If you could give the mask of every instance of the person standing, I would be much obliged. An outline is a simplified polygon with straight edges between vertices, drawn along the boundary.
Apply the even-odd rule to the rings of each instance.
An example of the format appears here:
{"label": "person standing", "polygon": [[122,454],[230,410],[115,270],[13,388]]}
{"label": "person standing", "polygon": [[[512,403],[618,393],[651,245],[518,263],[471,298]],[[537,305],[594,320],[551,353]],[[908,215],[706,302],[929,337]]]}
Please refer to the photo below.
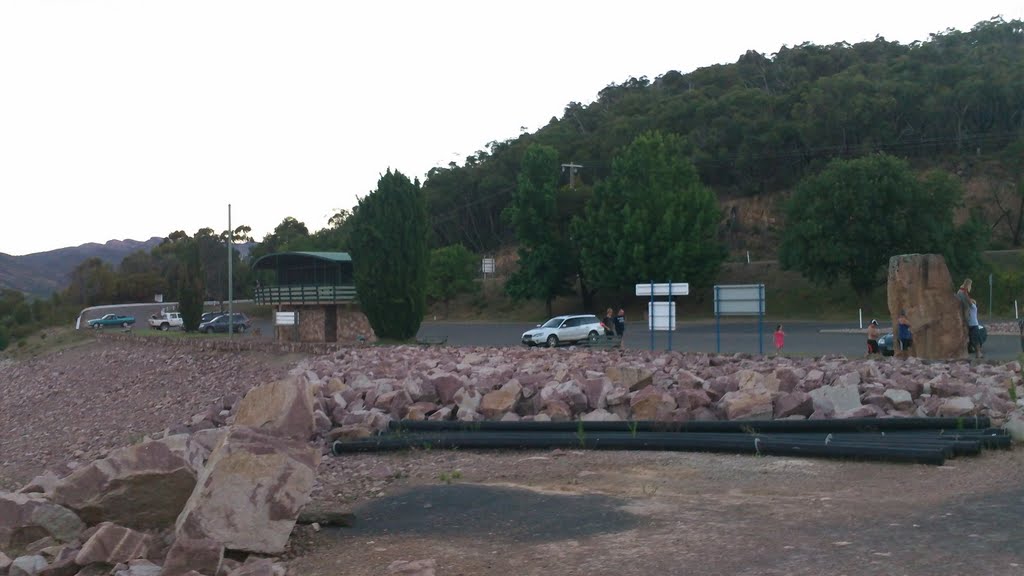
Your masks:
{"label": "person standing", "polygon": [[965,327],[969,327],[969,321],[968,323],[971,298],[970,291],[972,288],[972,281],[970,278],[966,278],[957,291],[956,296],[960,305],[960,311],[962,320]]}
{"label": "person standing", "polygon": [[778,324],[775,331],[774,336],[774,340],[776,351],[776,355],[780,355],[782,353],[784,346],[785,334],[782,328],[782,324]]}
{"label": "person standing", "polygon": [[977,300],[971,299],[969,304],[968,315],[968,353],[974,352],[977,358],[983,358],[980,326],[977,314]]}
{"label": "person standing", "polygon": [[602,320],[602,325],[604,329],[605,336],[609,338],[615,334],[615,316],[612,308],[610,307],[606,309],[605,317]]}
{"label": "person standing", "polygon": [[898,332],[897,336],[898,342],[898,353],[901,358],[905,359],[909,356],[913,341],[911,325],[904,310],[901,310],[897,320],[898,326]]}
{"label": "person standing", "polygon": [[623,308],[620,308],[617,315],[614,320],[615,328],[615,332],[620,341],[619,344],[621,348],[622,345],[622,338],[623,340],[626,324],[626,318],[625,313]]}
{"label": "person standing", "polygon": [[868,355],[877,354],[879,353],[878,339],[879,337],[879,329],[877,320],[873,319],[870,323],[867,332],[867,350]]}

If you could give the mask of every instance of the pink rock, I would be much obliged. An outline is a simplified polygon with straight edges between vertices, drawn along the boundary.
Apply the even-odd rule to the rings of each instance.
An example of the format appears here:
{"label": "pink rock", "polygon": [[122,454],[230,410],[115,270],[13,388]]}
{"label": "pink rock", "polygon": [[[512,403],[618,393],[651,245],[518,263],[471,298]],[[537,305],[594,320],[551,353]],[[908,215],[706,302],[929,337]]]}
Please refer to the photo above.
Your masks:
{"label": "pink rock", "polygon": [[585,380],[583,384],[583,390],[587,400],[587,404],[590,409],[599,409],[607,407],[607,396],[613,390],[613,386],[609,378],[602,376],[601,377]]}
{"label": "pink rock", "polygon": [[114,564],[134,559],[147,557],[152,541],[149,535],[107,522],[103,522],[97,526],[96,530],[89,538],[75,557],[75,563],[80,566],[84,566],[95,563]]}
{"label": "pink rock", "polygon": [[481,393],[474,388],[470,387],[464,387],[457,390],[453,396],[453,401],[457,406],[460,412],[477,412],[483,397]]}
{"label": "pink rock", "polygon": [[497,390],[493,390],[484,395],[480,403],[479,410],[486,418],[493,419],[499,418],[506,413],[513,411],[522,397],[522,387],[517,380],[513,379]]}
{"label": "pink rock", "polygon": [[710,406],[712,403],[711,398],[705,390],[699,388],[691,389],[685,388],[677,391],[675,398],[679,407],[692,411],[698,408]]}
{"label": "pink rock", "polygon": [[12,551],[21,548],[42,537],[51,537],[57,541],[68,542],[78,537],[86,527],[76,514],[68,509],[53,503],[38,494],[0,493],[0,550]]}
{"label": "pink rock", "polygon": [[551,421],[565,421],[572,420],[572,411],[568,404],[559,400],[551,400],[544,406],[544,413],[549,417]]}
{"label": "pink rock", "polygon": [[803,417],[808,417],[813,413],[814,409],[813,400],[808,393],[798,391],[788,393],[784,393],[774,400],[773,416],[777,419],[781,419],[796,415]]}
{"label": "pink rock", "polygon": [[192,570],[196,570],[208,574],[218,574],[224,559],[224,545],[211,539],[191,539],[180,535],[173,543],[165,559],[161,576],[182,576]]}
{"label": "pink rock", "polygon": [[728,393],[739,390],[739,383],[735,378],[728,376],[720,376],[706,383],[706,392],[713,401],[718,401]]}
{"label": "pink rock", "polygon": [[726,393],[720,401],[718,407],[721,413],[729,420],[754,419],[771,419],[773,412],[773,407],[771,395],[765,388],[756,389],[740,390]]}
{"label": "pink rock", "polygon": [[938,410],[938,416],[943,417],[956,417],[976,414],[976,407],[971,398],[965,397],[955,397],[945,399]]}
{"label": "pink rock", "polygon": [[409,406],[404,417],[405,419],[412,420],[425,420],[433,412],[438,409],[437,405],[431,402],[424,402],[416,402]]}
{"label": "pink rock", "polygon": [[263,430],[268,433],[308,441],[316,431],[314,420],[314,397],[313,388],[302,378],[290,378],[262,385],[252,389],[244,397],[235,416],[235,424]]}
{"label": "pink rock", "polygon": [[669,419],[671,412],[678,407],[675,398],[670,394],[657,387],[651,386],[641,389],[631,400],[630,405],[634,420],[665,420]]}
{"label": "pink rock", "polygon": [[718,416],[710,407],[701,407],[691,411],[690,415],[690,419],[694,421],[715,421],[719,420]]}
{"label": "pink rock", "polygon": [[603,409],[597,409],[582,415],[580,419],[583,421],[618,421],[622,420],[618,416]]}
{"label": "pink rock", "polygon": [[428,417],[428,420],[435,421],[452,420],[452,407],[448,406],[445,406],[440,408]]}
{"label": "pink rock", "polygon": [[444,374],[431,378],[429,381],[435,388],[440,404],[452,404],[456,392],[464,386],[464,382],[456,376],[449,374]]}

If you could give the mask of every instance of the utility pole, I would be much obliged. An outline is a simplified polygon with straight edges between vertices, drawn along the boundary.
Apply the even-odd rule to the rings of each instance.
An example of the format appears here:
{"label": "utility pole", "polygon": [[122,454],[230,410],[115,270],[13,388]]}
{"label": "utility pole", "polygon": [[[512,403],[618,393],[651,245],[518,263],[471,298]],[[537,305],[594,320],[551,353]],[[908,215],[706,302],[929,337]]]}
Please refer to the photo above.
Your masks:
{"label": "utility pole", "polygon": [[229,314],[228,327],[228,338],[230,339],[233,334],[233,275],[232,271],[233,263],[233,231],[231,225],[231,205],[229,202],[228,207],[227,256],[228,268],[228,310]]}
{"label": "utility pole", "polygon": [[561,164],[563,174],[568,168],[569,172],[569,178],[570,188],[575,188],[575,176],[578,172],[578,170],[584,166],[578,165],[572,162],[566,164]]}

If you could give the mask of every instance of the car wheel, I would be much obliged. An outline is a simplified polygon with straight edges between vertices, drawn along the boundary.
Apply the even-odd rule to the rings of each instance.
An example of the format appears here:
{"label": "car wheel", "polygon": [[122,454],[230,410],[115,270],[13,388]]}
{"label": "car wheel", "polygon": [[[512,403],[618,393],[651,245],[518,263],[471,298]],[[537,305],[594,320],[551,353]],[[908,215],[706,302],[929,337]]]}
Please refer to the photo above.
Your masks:
{"label": "car wheel", "polygon": [[548,337],[546,341],[549,348],[553,348],[557,347],[558,343],[558,337],[552,334]]}
{"label": "car wheel", "polygon": [[97,324],[93,324],[92,327],[94,330],[98,330],[100,326],[98,323]]}
{"label": "car wheel", "polygon": [[596,331],[591,330],[588,336],[588,338],[589,342],[593,343],[598,341],[599,335],[597,331]]}
{"label": "car wheel", "polygon": [[237,328],[237,332],[240,333],[244,333],[246,330],[246,326],[242,325],[241,325]]}
{"label": "car wheel", "polygon": [[163,322],[165,323],[160,324],[160,329],[161,331],[165,331],[169,330],[170,326],[169,323]]}
{"label": "car wheel", "polygon": [[123,328],[128,328],[129,326],[130,325],[126,322],[123,322],[122,325]]}

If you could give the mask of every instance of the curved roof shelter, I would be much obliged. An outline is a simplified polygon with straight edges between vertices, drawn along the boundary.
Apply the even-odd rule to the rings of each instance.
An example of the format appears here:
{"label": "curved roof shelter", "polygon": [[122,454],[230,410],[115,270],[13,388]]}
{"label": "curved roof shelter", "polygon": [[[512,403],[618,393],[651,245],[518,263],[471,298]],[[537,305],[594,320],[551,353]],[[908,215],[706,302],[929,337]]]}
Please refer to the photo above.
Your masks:
{"label": "curved roof shelter", "polygon": [[300,285],[323,286],[353,285],[352,259],[349,254],[344,252],[300,252],[283,252],[264,255],[253,262],[252,269],[272,271],[276,273],[276,284],[280,286]]}

